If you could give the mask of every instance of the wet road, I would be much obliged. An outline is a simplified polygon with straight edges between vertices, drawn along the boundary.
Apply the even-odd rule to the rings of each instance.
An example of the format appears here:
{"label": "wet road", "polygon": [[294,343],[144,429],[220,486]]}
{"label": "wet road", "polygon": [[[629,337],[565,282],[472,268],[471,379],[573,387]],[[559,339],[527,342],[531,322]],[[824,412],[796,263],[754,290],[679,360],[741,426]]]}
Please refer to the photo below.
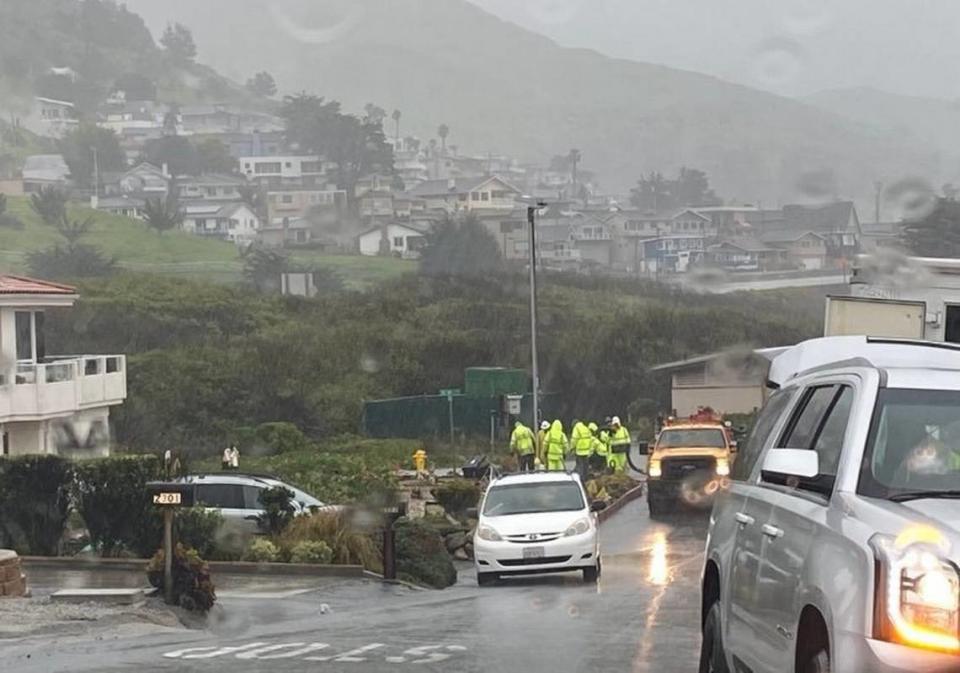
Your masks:
{"label": "wet road", "polygon": [[464,565],[458,586],[441,592],[414,591],[367,582],[329,582],[312,590],[308,586],[286,593],[227,592],[210,631],[169,631],[144,637],[58,640],[55,644],[32,641],[3,645],[5,671],[131,671],[135,670],[194,671],[386,671],[420,670],[517,672],[629,671],[666,673],[695,670],[699,644],[698,585],[707,517],[693,514],[656,522],[649,520],[643,498],[627,506],[601,527],[604,572],[598,587],[582,585],[577,574],[505,580],[493,587],[478,589],[471,569]]}

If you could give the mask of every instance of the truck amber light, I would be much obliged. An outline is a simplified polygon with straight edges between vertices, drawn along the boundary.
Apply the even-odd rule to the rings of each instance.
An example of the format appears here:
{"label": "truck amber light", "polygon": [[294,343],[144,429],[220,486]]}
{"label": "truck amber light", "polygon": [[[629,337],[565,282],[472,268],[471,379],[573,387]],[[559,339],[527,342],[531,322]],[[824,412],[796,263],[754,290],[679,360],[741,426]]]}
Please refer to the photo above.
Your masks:
{"label": "truck amber light", "polygon": [[925,542],[914,542],[904,547],[888,536],[876,535],[871,541],[879,563],[880,580],[877,584],[878,597],[875,603],[879,612],[876,617],[880,637],[920,648],[960,653],[960,576],[955,566],[944,558],[944,549]]}

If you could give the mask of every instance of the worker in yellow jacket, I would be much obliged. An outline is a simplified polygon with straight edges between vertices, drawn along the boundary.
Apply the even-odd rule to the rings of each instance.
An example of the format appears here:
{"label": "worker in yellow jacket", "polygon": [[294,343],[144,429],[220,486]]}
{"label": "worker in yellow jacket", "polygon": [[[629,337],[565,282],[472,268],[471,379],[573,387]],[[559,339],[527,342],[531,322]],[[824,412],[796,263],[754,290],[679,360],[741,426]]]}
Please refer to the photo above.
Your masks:
{"label": "worker in yellow jacket", "polygon": [[621,423],[619,417],[615,416],[611,419],[610,449],[609,464],[614,472],[624,472],[627,460],[627,454],[630,448],[631,442],[629,431]]}
{"label": "worker in yellow jacket", "polygon": [[593,447],[593,437],[591,432],[587,425],[580,421],[575,421],[570,438],[572,448],[575,454],[576,462],[576,471],[580,475],[581,481],[585,483],[588,475],[589,461]]}
{"label": "worker in yellow jacket", "polygon": [[536,439],[531,429],[518,420],[511,435],[510,446],[511,450],[515,451],[518,457],[519,468],[521,472],[531,472],[534,468],[534,464],[536,448]]}
{"label": "worker in yellow jacket", "polygon": [[554,420],[546,436],[545,441],[547,464],[548,471],[565,471],[565,455],[569,450],[569,442],[560,420]]}
{"label": "worker in yellow jacket", "polygon": [[543,420],[540,425],[540,428],[537,435],[537,461],[545,469],[547,464],[546,449],[546,437],[551,426],[550,422]]}

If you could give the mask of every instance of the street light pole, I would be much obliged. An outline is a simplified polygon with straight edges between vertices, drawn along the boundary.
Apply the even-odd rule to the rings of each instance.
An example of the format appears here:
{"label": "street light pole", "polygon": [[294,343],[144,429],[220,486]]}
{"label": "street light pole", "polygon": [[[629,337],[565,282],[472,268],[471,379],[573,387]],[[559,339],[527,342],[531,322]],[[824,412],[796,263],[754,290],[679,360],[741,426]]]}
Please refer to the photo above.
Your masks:
{"label": "street light pole", "polygon": [[539,415],[539,396],[540,388],[538,354],[537,337],[537,295],[536,272],[536,240],[535,225],[537,208],[544,206],[543,202],[538,202],[536,206],[530,205],[527,210],[529,229],[529,262],[530,284],[530,314],[531,334],[532,386],[533,398],[532,403],[533,423],[532,427],[536,428],[540,422]]}

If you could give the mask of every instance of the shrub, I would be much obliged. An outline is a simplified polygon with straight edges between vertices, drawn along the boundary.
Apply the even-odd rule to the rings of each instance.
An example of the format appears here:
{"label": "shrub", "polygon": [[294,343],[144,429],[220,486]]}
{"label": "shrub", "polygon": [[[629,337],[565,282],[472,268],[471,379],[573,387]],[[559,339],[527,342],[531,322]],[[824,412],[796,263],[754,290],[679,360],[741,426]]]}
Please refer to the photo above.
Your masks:
{"label": "shrub", "polygon": [[333,551],[327,543],[321,540],[316,541],[303,541],[298,543],[290,550],[290,563],[328,564],[332,562],[333,556]]}
{"label": "shrub", "polygon": [[77,462],[74,496],[94,544],[104,556],[112,556],[126,549],[144,557],[156,548],[157,536],[155,524],[156,511],[146,493],[146,482],[161,478],[162,470],[158,456],[120,456]]}
{"label": "shrub", "polygon": [[457,572],[447,551],[442,537],[428,525],[413,520],[401,519],[395,524],[396,536],[397,568],[398,574],[415,582],[420,583],[436,588],[443,588],[456,584]]}
{"label": "shrub", "polygon": [[272,535],[276,535],[282,532],[294,517],[296,509],[293,503],[295,495],[292,491],[283,486],[276,486],[261,490],[258,500],[264,509],[264,513],[259,516],[258,523],[262,530]]}
{"label": "shrub", "polygon": [[69,512],[69,489],[74,474],[71,462],[57,456],[45,455],[0,459],[0,546],[9,546],[23,554],[57,555]]}
{"label": "shrub", "polygon": [[462,516],[469,508],[478,506],[480,495],[480,489],[475,482],[465,479],[456,479],[443,482],[434,489],[433,493],[437,501],[444,509],[448,513],[455,516]]}
{"label": "shrub", "polygon": [[623,474],[613,474],[611,475],[605,475],[589,480],[586,484],[586,490],[588,495],[591,499],[608,501],[617,499],[623,496],[628,491],[637,486],[637,482],[627,475]]}
{"label": "shrub", "polygon": [[300,543],[306,541],[322,541],[332,550],[331,562],[338,564],[354,564],[361,565],[370,570],[379,572],[382,567],[380,551],[372,536],[375,531],[356,524],[347,512],[319,512],[311,515],[296,517],[278,538],[279,544],[292,555],[292,550]]}
{"label": "shrub", "polygon": [[257,427],[255,433],[255,440],[259,445],[267,447],[276,453],[303,451],[313,448],[310,441],[294,424],[285,422],[273,422],[262,424]]}
{"label": "shrub", "polygon": [[256,537],[250,544],[245,555],[245,560],[261,563],[266,562],[277,562],[280,558],[280,549],[272,542],[268,539],[260,537]]}
{"label": "shrub", "polygon": [[[201,557],[208,559],[217,558],[220,550],[220,529],[224,520],[219,511],[207,509],[201,506],[175,509],[174,526],[174,538],[177,543],[181,543],[186,547],[195,549]],[[151,545],[156,548],[162,545],[163,525],[163,515],[160,508],[152,507],[147,523],[150,529],[142,535],[145,545]]]}
{"label": "shrub", "polygon": [[[215,588],[211,578],[207,562],[202,559],[196,550],[177,543],[172,564],[173,584],[173,599],[175,604],[191,611],[207,612],[216,601]],[[151,586],[164,590],[164,567],[165,553],[161,548],[153,556],[147,566],[147,576]]]}

